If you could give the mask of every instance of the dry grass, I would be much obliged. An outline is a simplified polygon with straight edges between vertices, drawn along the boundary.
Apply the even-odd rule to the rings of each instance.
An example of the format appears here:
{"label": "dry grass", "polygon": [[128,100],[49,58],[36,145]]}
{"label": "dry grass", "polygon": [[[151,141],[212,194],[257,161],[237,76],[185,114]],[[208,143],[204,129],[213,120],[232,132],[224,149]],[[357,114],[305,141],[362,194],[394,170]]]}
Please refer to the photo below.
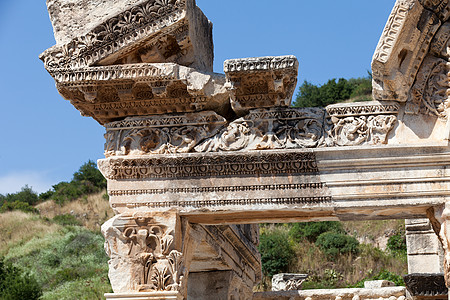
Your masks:
{"label": "dry grass", "polygon": [[37,205],[36,208],[39,209],[41,216],[51,219],[58,215],[70,214],[74,216],[87,228],[91,230],[98,231],[103,223],[114,216],[114,214],[108,202],[103,196],[105,192],[100,193],[91,195],[85,198],[82,198],[76,201],[70,202],[62,206],[57,204],[51,200]]}
{"label": "dry grass", "polygon": [[19,211],[13,211],[0,214],[0,256],[6,255],[10,248],[16,245],[25,243],[36,237],[42,237],[60,230],[61,226],[46,221],[36,215],[26,213]]}

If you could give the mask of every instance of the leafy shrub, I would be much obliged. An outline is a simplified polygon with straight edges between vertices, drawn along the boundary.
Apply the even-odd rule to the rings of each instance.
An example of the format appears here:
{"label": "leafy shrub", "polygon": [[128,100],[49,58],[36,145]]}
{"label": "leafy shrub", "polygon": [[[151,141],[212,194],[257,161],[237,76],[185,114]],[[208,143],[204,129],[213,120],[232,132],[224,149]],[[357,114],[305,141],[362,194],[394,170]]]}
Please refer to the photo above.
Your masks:
{"label": "leafy shrub", "polygon": [[289,265],[294,257],[295,253],[289,239],[288,233],[277,229],[267,232],[263,232],[260,237],[260,243],[258,247],[261,254],[262,269],[264,274],[268,276],[272,276],[278,273],[287,272]]}
{"label": "leafy shrub", "polygon": [[340,233],[344,234],[345,232],[341,223],[339,222],[312,222],[308,223],[299,223],[293,224],[288,234],[293,238],[294,241],[299,242],[305,238],[309,241],[314,243],[321,234],[327,232],[331,232]]}
{"label": "leafy shrub", "polygon": [[78,171],[73,174],[73,179],[69,182],[61,182],[53,186],[52,189],[39,195],[41,201],[52,199],[57,203],[61,205],[67,202],[72,201],[89,194],[96,193],[106,188],[106,180],[97,168],[95,163],[89,160],[88,162],[82,165]]}
{"label": "leafy shrub", "polygon": [[17,201],[26,203],[30,205],[34,205],[38,203],[39,202],[39,198],[36,192],[35,192],[27,185],[26,185],[20,190],[22,191],[12,194],[7,194],[5,198],[4,199],[5,202],[15,202]]}
{"label": "leafy shrub", "polygon": [[353,237],[343,234],[331,232],[325,232],[320,235],[317,239],[316,244],[324,254],[331,258],[335,258],[341,254],[357,254],[358,250],[359,242]]}
{"label": "leafy shrub", "polygon": [[354,285],[349,286],[349,287],[354,288],[363,288],[364,286],[364,282],[366,281],[379,280],[385,280],[393,282],[397,286],[405,286],[405,284],[402,276],[391,272],[384,269],[382,269],[379,273],[373,276],[370,275],[366,278],[360,281]]}
{"label": "leafy shrub", "polygon": [[25,299],[30,300],[39,299],[42,294],[42,290],[34,277],[11,265],[11,263],[5,262],[3,258],[0,258],[0,299],[4,300],[8,300]]}
{"label": "leafy shrub", "polygon": [[0,211],[1,212],[11,211],[15,210],[19,210],[25,212],[35,213],[38,214],[39,212],[40,211],[29,204],[25,202],[17,201],[13,201],[15,202],[6,202],[1,206]]}
{"label": "leafy shrub", "polygon": [[390,251],[395,252],[406,253],[407,249],[406,241],[406,237],[404,233],[400,232],[392,236],[388,239],[387,247]]}
{"label": "leafy shrub", "polygon": [[76,219],[76,217],[70,214],[65,214],[61,215],[58,215],[53,218],[53,220],[54,222],[63,226],[80,226],[82,225],[80,221]]}

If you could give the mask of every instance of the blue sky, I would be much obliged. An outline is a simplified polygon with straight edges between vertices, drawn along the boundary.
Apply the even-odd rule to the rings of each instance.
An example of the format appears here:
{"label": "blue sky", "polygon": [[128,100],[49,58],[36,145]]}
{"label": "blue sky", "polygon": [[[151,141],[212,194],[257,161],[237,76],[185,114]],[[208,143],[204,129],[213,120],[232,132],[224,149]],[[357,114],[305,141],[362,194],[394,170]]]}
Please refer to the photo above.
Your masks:
{"label": "blue sky", "polygon": [[[81,117],[77,110],[59,96],[52,78],[45,70],[37,55],[55,44],[52,29],[46,9],[45,0],[0,0],[0,55],[3,69],[0,73],[1,128],[0,151],[0,194],[14,193],[27,184],[40,193],[47,190],[54,184],[71,179],[73,173],[86,161],[103,158],[104,129],[92,119]],[[395,0],[324,0],[320,1],[294,0],[280,0],[276,2],[265,0],[230,0],[226,1],[210,0],[197,0],[197,4],[214,24],[215,62],[214,67],[216,72],[223,72],[223,61],[232,58],[273,55],[294,55],[300,60],[299,83],[307,80],[316,84],[321,84],[332,78],[345,78],[366,76],[377,43]]]}

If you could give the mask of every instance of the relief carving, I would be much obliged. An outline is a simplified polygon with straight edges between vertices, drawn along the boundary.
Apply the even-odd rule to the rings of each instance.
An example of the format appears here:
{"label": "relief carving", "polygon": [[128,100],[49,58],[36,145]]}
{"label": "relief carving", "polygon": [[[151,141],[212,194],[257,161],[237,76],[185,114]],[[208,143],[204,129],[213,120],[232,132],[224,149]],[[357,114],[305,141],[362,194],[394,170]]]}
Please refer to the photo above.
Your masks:
{"label": "relief carving", "polygon": [[322,137],[322,126],[324,118],[324,113],[323,109],[317,108],[309,108],[307,109],[256,109],[251,111],[248,115],[233,122],[214,137],[195,147],[195,152],[210,152],[227,151],[250,150],[285,149],[298,148],[309,148],[316,147]]}
{"label": "relief carving", "polygon": [[399,108],[399,104],[381,104],[377,102],[372,102],[364,105],[359,104],[339,105],[333,105],[326,108],[329,116],[328,121],[327,135],[325,142],[327,146],[356,146],[366,144],[378,145],[383,144],[387,144],[388,133],[394,128],[397,122],[397,116]]}
{"label": "relief carving", "polygon": [[233,110],[241,115],[246,114],[249,109],[267,107],[277,107],[282,106],[286,107],[290,105],[293,93],[297,82],[298,62],[294,56],[283,56],[279,57],[265,57],[227,60],[224,64],[224,70],[227,77],[227,82],[231,97],[231,102]]}
{"label": "relief carving", "polygon": [[178,227],[178,218],[169,214],[159,216],[155,214],[142,212],[131,215],[119,215],[109,221],[102,226],[102,231],[106,239],[105,248],[110,259],[110,278],[112,286],[115,292],[131,292],[182,291],[185,282],[184,277],[186,272],[185,259],[176,242],[176,235],[180,233]]}
{"label": "relief carving", "polygon": [[450,64],[448,61],[430,56],[425,59],[417,77],[416,82],[411,91],[410,101],[407,105],[406,110],[407,113],[415,114],[420,113],[431,115],[444,119],[448,119],[448,109],[450,104],[449,100],[450,92],[449,78]]}
{"label": "relief carving", "polygon": [[168,154],[179,153],[186,153],[191,152],[193,148],[207,138],[215,135],[226,124],[226,120],[213,112],[203,112],[203,113],[161,117],[145,118],[129,118],[124,121],[115,122],[107,124],[106,128],[107,132],[105,135],[106,140],[105,149],[105,157],[120,155]]}
{"label": "relief carving", "polygon": [[229,101],[229,95],[225,87],[225,75],[210,73],[202,73],[190,68],[168,63],[169,64],[137,64],[122,66],[93,67],[82,70],[59,70],[52,74],[57,82],[57,88],[62,96],[73,104],[84,115],[92,117],[102,124],[118,120],[130,116],[164,114],[178,112],[188,113],[207,109],[220,111]]}
{"label": "relief carving", "polygon": [[[76,37],[66,44],[55,46],[45,51],[41,56],[47,70],[63,68],[80,68],[96,65],[149,62],[155,63],[168,61],[168,59],[182,52],[185,54],[193,49],[188,50],[186,46],[191,44],[185,40],[189,37],[189,23],[186,19],[187,8],[185,0],[150,0],[134,6],[108,19],[85,34]],[[204,18],[203,14],[197,18]],[[191,60],[187,65],[192,64]],[[205,37],[206,41],[210,37]],[[158,57],[162,55],[162,59]]]}

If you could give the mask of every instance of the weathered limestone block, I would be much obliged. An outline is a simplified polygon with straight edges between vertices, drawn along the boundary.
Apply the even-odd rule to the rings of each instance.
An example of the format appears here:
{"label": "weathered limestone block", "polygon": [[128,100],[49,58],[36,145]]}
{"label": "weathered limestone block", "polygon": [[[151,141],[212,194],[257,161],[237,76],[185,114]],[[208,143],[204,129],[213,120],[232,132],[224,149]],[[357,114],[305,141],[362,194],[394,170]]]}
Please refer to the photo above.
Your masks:
{"label": "weathered limestone block", "polygon": [[63,97],[68,100],[85,116],[91,116],[101,124],[103,124],[130,116],[150,115],[170,113],[193,112],[204,110],[215,110],[226,114],[229,98],[228,92],[225,88],[225,77],[220,74],[199,72],[193,69],[168,62],[167,64],[139,64],[120,66],[92,67],[74,70],[72,69],[58,70],[52,73],[56,81],[58,90]]}
{"label": "weathered limestone block", "polygon": [[171,62],[205,71],[212,71],[213,57],[212,25],[196,5],[194,0],[149,0],[145,1],[131,0],[116,0],[112,1],[88,0],[79,1],[69,0],[48,0],[47,4],[54,29],[57,45],[45,51],[41,57],[45,64],[47,70],[85,67],[139,63],[162,63]]}
{"label": "weathered limestone block", "polygon": [[120,155],[168,154],[190,152],[194,147],[202,141],[214,135],[226,125],[226,120],[213,112],[201,112],[201,113],[177,115],[146,117],[132,117],[124,120],[106,124],[106,132],[105,157]]}
{"label": "weathered limestone block", "polygon": [[441,243],[433,230],[430,221],[427,219],[408,219],[406,222],[406,237],[408,257],[408,274],[419,273],[438,273],[443,272],[443,251]]}
{"label": "weathered limestone block", "polygon": [[364,288],[367,289],[371,289],[382,288],[386,287],[395,286],[395,283],[385,280],[375,280],[373,281],[365,281],[364,284]]}
{"label": "weathered limestone block", "polygon": [[286,107],[290,105],[297,81],[298,67],[298,60],[293,56],[281,56],[279,57],[261,57],[255,58],[233,59],[225,61],[224,66],[224,71],[227,77],[228,86],[231,94],[231,102],[233,110],[239,115],[243,115],[247,113],[249,109],[267,107]]}
{"label": "weathered limestone block", "polygon": [[360,288],[346,289],[312,290],[285,291],[271,292],[259,292],[254,294],[253,300],[381,300],[406,300],[406,287],[385,287],[387,288],[371,289],[364,289]]}
{"label": "weathered limestone block", "polygon": [[[381,37],[373,58],[372,64],[373,78],[373,91],[375,100],[394,100],[402,102],[406,102],[410,94],[410,90],[415,80],[418,71],[429,50],[430,44],[433,38],[438,31],[443,22],[440,19],[441,13],[447,14],[449,4],[447,0],[441,1],[397,0],[397,1]],[[433,11],[421,5],[432,6],[435,10]]]}
{"label": "weathered limestone block", "polygon": [[280,274],[277,274],[273,276],[272,281],[272,291],[282,291],[297,290],[301,290],[303,282],[308,278],[308,274],[291,274],[284,273]]}
{"label": "weathered limestone block", "polygon": [[354,146],[366,144],[374,145],[387,144],[388,135],[397,123],[397,117],[399,110],[399,104],[391,102],[381,102],[373,101],[374,102],[342,104],[338,104],[327,106],[326,110],[329,117],[329,123],[327,129],[327,135],[325,144],[328,146]]}
{"label": "weathered limestone block", "polygon": [[253,298],[252,286],[246,285],[238,275],[232,271],[214,271],[208,272],[190,273],[188,288],[188,300],[199,300],[222,299],[226,300],[231,299],[239,300],[240,299],[245,300]]}
{"label": "weathered limestone block", "polygon": [[178,215],[174,212],[156,213],[142,211],[126,215],[119,215],[105,223],[102,227],[102,232],[106,239],[105,250],[110,258],[109,265],[109,277],[114,292],[119,294],[134,292],[174,292],[181,300],[186,294],[187,275],[193,252],[193,245],[190,240],[188,223],[182,224]]}

